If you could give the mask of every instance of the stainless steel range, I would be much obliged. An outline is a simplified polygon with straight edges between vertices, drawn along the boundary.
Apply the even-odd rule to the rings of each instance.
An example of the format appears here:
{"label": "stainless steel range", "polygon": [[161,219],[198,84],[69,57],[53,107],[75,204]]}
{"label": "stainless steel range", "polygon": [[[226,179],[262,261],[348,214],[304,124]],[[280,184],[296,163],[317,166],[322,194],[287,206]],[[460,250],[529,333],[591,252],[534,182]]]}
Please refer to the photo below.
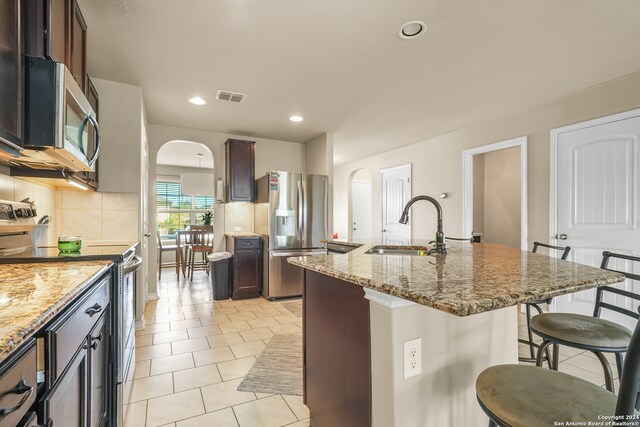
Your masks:
{"label": "stainless steel range", "polygon": [[112,417],[109,421],[109,425],[119,427],[124,425],[123,407],[128,398],[135,365],[135,319],[134,315],[135,299],[135,273],[142,263],[142,258],[135,254],[137,242],[125,245],[93,243],[84,244],[80,253],[72,256],[61,256],[57,246],[36,246],[32,245],[36,224],[37,210],[33,203],[0,200],[0,263],[47,262],[57,261],[64,262],[95,260],[109,260],[113,262],[112,274],[116,281],[112,287],[111,301],[113,309],[111,315],[112,335],[111,357],[114,362],[112,366],[112,378],[115,378],[115,389],[112,395]]}

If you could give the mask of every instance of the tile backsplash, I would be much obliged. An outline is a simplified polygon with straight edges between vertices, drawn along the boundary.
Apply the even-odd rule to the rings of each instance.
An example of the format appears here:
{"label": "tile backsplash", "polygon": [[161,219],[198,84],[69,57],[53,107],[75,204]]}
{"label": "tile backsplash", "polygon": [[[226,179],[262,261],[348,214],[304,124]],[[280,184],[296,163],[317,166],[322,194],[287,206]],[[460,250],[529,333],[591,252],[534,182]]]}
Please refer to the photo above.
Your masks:
{"label": "tile backsplash", "polygon": [[253,204],[247,203],[235,203],[231,202],[224,205],[225,215],[224,222],[225,220],[225,234],[229,234],[240,231],[245,232],[253,232]]}
{"label": "tile backsplash", "polygon": [[29,182],[14,178],[4,174],[0,174],[0,199],[14,201],[18,201],[29,197],[35,204],[39,213],[36,222],[44,215],[50,215],[52,219],[48,226],[46,240],[50,243],[57,243],[57,236],[81,236],[84,241],[134,241],[138,239],[138,195],[123,193],[100,193],[92,191],[77,191],[57,190],[48,186]]}

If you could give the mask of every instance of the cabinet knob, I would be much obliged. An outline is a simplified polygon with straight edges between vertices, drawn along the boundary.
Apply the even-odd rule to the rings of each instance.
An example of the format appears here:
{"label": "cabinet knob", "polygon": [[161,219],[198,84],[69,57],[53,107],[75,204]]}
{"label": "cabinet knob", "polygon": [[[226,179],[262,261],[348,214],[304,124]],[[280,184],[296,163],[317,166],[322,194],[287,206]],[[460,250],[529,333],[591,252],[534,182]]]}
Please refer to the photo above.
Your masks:
{"label": "cabinet knob", "polygon": [[[96,350],[98,345],[98,343],[94,341],[93,343],[84,345],[83,348],[83,349],[87,349],[91,348],[92,350]],[[93,341],[93,338],[92,339]]]}

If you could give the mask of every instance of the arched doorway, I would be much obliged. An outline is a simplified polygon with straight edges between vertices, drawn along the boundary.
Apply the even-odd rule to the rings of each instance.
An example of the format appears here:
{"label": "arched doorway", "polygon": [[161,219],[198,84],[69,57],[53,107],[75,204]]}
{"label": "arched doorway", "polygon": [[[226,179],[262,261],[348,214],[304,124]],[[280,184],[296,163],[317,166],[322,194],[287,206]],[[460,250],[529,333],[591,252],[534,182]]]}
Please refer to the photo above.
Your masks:
{"label": "arched doorway", "polygon": [[366,167],[355,171],[351,174],[350,181],[350,193],[349,210],[350,214],[349,231],[349,238],[356,240],[368,240],[372,238],[372,181],[371,172]]}
{"label": "arched doorway", "polygon": [[[156,225],[155,235],[159,238],[159,243],[166,247],[176,243],[176,231],[183,229],[190,225],[198,225],[208,222],[206,217],[213,216],[215,199],[214,194],[215,177],[214,172],[214,158],[210,149],[203,144],[197,142],[180,140],[166,142],[159,150],[156,157],[155,180],[155,205],[150,208],[155,209]],[[175,275],[175,252],[168,251],[161,253],[163,269],[156,269],[157,274]],[[210,222],[213,226],[216,217],[212,217]]]}

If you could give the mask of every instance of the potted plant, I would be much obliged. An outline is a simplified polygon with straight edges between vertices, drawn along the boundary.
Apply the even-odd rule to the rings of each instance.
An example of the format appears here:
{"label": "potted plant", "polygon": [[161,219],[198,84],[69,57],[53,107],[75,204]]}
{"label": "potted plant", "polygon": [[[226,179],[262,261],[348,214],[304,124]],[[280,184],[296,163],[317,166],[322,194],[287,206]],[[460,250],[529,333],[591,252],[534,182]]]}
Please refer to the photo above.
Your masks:
{"label": "potted plant", "polygon": [[208,209],[205,213],[201,214],[200,219],[201,219],[203,224],[206,225],[211,225],[213,218],[213,212],[209,210]]}

